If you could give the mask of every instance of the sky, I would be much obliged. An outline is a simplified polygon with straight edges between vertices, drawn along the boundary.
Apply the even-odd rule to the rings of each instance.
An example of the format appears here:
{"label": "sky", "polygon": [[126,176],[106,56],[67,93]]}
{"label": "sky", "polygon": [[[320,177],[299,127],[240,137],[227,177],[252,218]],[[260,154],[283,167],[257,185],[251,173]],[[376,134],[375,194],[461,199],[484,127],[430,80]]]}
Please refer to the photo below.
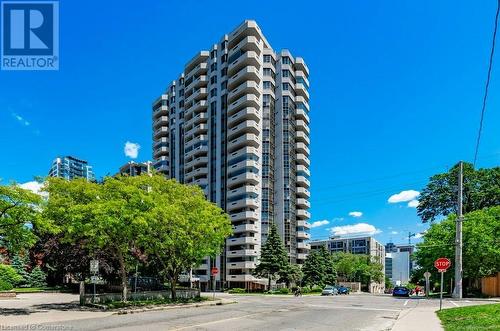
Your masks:
{"label": "sky", "polygon": [[[59,155],[72,155],[88,160],[93,166],[98,177],[116,173],[121,165],[131,159],[142,161],[152,158],[151,103],[181,71],[187,61],[200,50],[208,48],[246,19],[255,19],[275,51],[286,47],[296,56],[302,56],[310,69],[311,189],[312,239],[325,239],[331,234],[373,234],[382,242],[405,243],[407,232],[422,233],[428,226],[421,223],[416,213],[415,200],[431,175],[445,171],[459,160],[472,162],[487,69],[496,0],[485,0],[479,5],[472,1],[388,1],[232,1],[230,7],[223,1],[87,1],[60,0],[60,70],[47,72],[0,71],[0,179],[25,183],[47,174],[52,160]],[[500,165],[500,70],[498,53],[495,57],[477,167],[491,167]]]}

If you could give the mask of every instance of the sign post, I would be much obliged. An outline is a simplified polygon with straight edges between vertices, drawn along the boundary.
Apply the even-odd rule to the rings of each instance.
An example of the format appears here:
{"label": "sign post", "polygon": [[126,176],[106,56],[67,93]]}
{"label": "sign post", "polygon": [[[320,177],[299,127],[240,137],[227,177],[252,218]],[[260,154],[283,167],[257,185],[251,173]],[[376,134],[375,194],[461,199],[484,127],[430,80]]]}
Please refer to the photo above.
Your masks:
{"label": "sign post", "polygon": [[93,275],[91,277],[91,281],[93,284],[93,303],[95,303],[96,297],[96,285],[98,278],[97,276],[99,268],[99,261],[97,260],[91,260],[90,263],[90,271]]}
{"label": "sign post", "polygon": [[211,274],[213,278],[213,286],[212,284],[213,290],[213,298],[215,301],[215,292],[216,282],[215,278],[219,271],[217,267],[212,267],[211,270]]}
{"label": "sign post", "polygon": [[437,271],[441,273],[440,292],[440,306],[439,310],[443,309],[442,308],[443,287],[444,278],[444,274],[451,265],[451,261],[447,258],[439,258],[434,262],[434,266],[439,270]]}
{"label": "sign post", "polygon": [[426,297],[427,298],[429,297],[430,285],[430,279],[431,273],[427,271],[424,274],[425,279]]}

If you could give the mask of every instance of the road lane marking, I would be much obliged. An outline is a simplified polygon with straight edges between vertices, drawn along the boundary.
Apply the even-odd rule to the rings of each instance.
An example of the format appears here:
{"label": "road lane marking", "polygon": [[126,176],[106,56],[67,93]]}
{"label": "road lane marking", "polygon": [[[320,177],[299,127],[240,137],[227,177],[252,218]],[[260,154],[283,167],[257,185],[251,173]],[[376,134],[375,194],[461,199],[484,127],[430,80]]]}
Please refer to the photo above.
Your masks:
{"label": "road lane marking", "polygon": [[448,301],[450,302],[457,307],[458,307],[460,306],[456,303],[452,301]]}
{"label": "road lane marking", "polygon": [[404,306],[408,306],[407,305],[409,301],[409,299],[408,299],[404,302]]}
{"label": "road lane marking", "polygon": [[173,331],[177,331],[182,330],[194,328],[201,327],[208,325],[215,324],[223,322],[231,321],[244,318],[260,315],[272,312],[262,312],[244,315],[235,317],[229,318],[213,321],[206,322],[198,324],[172,329]]}

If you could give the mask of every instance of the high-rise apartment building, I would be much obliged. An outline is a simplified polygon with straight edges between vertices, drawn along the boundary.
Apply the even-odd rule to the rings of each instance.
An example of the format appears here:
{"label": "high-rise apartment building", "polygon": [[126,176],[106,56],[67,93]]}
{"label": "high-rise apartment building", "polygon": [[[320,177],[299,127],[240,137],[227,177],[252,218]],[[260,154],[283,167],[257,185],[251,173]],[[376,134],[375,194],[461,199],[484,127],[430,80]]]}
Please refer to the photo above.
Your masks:
{"label": "high-rise apartment building", "polygon": [[131,176],[139,176],[143,174],[151,174],[152,172],[152,163],[151,161],[141,162],[130,161],[125,164],[121,166],[118,174],[122,175]]}
{"label": "high-rise apartment building", "polygon": [[84,178],[90,181],[96,180],[91,166],[89,165],[87,161],[71,156],[66,156],[64,157],[57,157],[52,163],[52,165],[48,175],[52,177],[57,177],[64,178],[69,180],[77,178]]}
{"label": "high-rise apartment building", "polygon": [[202,283],[208,281],[210,267],[217,266],[221,271],[217,278],[217,286],[240,287],[255,287],[266,282],[251,276],[258,260],[262,244],[266,239],[270,223],[276,223],[292,263],[303,263],[309,250],[309,175],[309,69],[302,58],[293,56],[288,50],[274,51],[255,21],[247,20],[209,49],[198,53],[185,65],[183,71],[153,103],[153,145],[154,167],[168,177],[187,184],[200,185],[208,199],[216,203],[231,216],[235,234],[226,241],[226,249],[220,258],[213,260],[207,258],[196,273]]}

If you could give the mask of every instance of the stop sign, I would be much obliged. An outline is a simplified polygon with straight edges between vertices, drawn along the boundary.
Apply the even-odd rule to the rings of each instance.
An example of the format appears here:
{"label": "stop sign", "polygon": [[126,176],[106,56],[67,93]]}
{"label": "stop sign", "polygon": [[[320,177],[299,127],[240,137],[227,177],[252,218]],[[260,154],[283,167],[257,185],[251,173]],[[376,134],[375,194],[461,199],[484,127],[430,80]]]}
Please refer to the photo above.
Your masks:
{"label": "stop sign", "polygon": [[217,275],[219,271],[217,267],[213,267],[212,269],[211,267],[211,275],[213,276]]}
{"label": "stop sign", "polygon": [[439,258],[434,262],[434,266],[438,269],[439,272],[446,272],[446,271],[451,265],[451,261],[447,258]]}

